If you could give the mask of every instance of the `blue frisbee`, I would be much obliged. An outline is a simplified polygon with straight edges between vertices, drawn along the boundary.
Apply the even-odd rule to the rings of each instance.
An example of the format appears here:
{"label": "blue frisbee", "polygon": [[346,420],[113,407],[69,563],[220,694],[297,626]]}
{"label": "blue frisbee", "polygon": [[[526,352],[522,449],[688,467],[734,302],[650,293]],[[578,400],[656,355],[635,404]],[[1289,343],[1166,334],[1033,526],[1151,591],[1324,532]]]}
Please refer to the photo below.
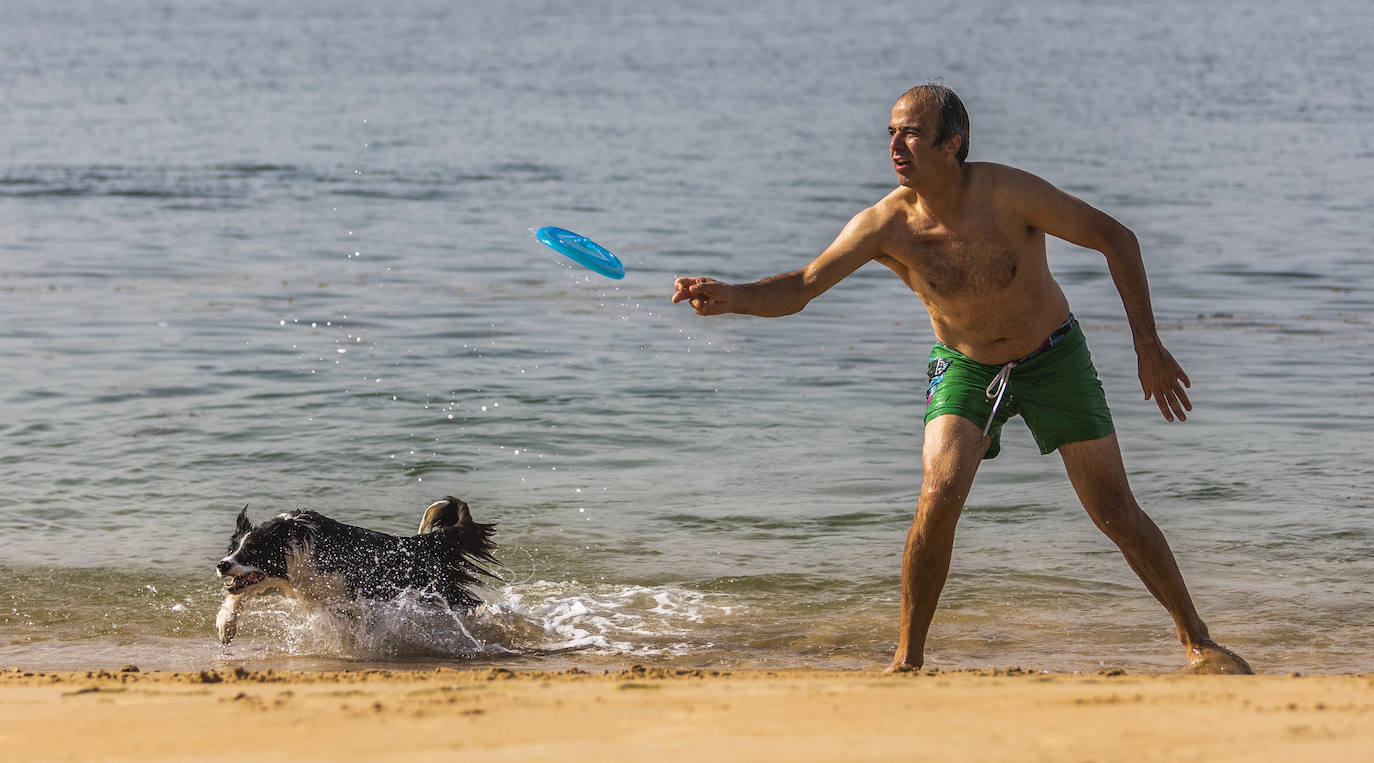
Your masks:
{"label": "blue frisbee", "polygon": [[614,254],[590,239],[563,228],[547,226],[539,229],[536,233],[536,237],[541,243],[579,264],[601,275],[614,279],[623,279],[626,271],[622,263]]}

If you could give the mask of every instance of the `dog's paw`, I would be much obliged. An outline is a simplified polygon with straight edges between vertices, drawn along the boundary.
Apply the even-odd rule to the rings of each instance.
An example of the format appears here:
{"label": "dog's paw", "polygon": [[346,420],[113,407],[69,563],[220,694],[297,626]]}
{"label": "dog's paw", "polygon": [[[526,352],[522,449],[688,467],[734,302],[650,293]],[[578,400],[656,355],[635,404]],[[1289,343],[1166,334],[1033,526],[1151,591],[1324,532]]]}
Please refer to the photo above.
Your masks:
{"label": "dog's paw", "polygon": [[229,644],[236,635],[237,628],[236,622],[230,621],[228,622],[217,622],[217,626],[218,638],[221,644]]}
{"label": "dog's paw", "polygon": [[238,617],[238,597],[228,596],[224,600],[216,618],[216,625],[219,641],[227,645],[236,636]]}

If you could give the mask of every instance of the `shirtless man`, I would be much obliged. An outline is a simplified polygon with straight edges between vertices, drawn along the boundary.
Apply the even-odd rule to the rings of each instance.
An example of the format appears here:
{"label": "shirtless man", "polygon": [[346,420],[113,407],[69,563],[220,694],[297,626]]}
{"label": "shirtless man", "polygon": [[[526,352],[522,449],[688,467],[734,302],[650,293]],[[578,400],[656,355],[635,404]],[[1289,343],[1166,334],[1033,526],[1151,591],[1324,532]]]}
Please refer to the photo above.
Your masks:
{"label": "shirtless man", "polygon": [[673,302],[688,301],[699,315],[734,313],[771,317],[792,315],[864,264],[876,260],[894,271],[927,307],[937,342],[930,359],[921,494],[903,554],[900,638],[890,670],[911,670],[923,665],[924,644],[949,567],[957,522],[981,460],[998,455],[1002,423],[1017,412],[1025,418],[1043,454],[1058,450],[1077,495],[1097,527],[1119,546],[1129,565],[1172,616],[1192,672],[1250,673],[1244,660],[1214,643],[1197,613],[1166,539],[1133,498],[1107,405],[1081,331],[1047,265],[1045,237],[1050,235],[1103,253],[1129,319],[1145,400],[1154,399],[1166,421],[1186,420],[1188,378],[1157,335],[1140,250],[1134,234],[1110,216],[1033,175],[1003,165],[967,162],[970,121],[962,103],[950,89],[931,83],[908,90],[891,109],[890,154],[900,187],[852,218],[834,242],[806,267],[748,284],[729,284],[701,277],[677,278]]}

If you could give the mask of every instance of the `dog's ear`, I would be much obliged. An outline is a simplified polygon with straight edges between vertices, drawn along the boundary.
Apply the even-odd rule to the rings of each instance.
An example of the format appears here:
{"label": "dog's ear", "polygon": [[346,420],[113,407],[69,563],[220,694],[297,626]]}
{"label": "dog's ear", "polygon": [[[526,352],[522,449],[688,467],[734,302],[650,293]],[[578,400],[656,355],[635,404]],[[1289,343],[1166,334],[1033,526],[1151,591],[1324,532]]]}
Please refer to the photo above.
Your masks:
{"label": "dog's ear", "polygon": [[246,504],[237,517],[235,534],[240,535],[248,533],[252,528],[251,522],[248,520],[246,512],[247,506]]}

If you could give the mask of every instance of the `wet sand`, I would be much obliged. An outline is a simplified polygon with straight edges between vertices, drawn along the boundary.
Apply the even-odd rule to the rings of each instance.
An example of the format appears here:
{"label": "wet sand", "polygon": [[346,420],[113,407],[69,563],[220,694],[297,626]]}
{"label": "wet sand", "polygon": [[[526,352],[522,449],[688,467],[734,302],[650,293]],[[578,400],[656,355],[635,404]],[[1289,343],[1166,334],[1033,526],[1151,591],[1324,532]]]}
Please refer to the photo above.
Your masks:
{"label": "wet sand", "polygon": [[137,672],[127,665],[123,670],[50,674],[13,668],[0,672],[0,745],[9,760],[446,760],[475,753],[482,760],[564,759],[610,761],[674,760],[1167,760],[1249,761],[1374,759],[1374,676],[1142,676],[1114,673],[1073,675],[1010,671],[927,672],[895,676],[860,672],[772,671],[720,672],[639,667],[617,672],[474,670],[317,672],[229,671],[189,673]]}

